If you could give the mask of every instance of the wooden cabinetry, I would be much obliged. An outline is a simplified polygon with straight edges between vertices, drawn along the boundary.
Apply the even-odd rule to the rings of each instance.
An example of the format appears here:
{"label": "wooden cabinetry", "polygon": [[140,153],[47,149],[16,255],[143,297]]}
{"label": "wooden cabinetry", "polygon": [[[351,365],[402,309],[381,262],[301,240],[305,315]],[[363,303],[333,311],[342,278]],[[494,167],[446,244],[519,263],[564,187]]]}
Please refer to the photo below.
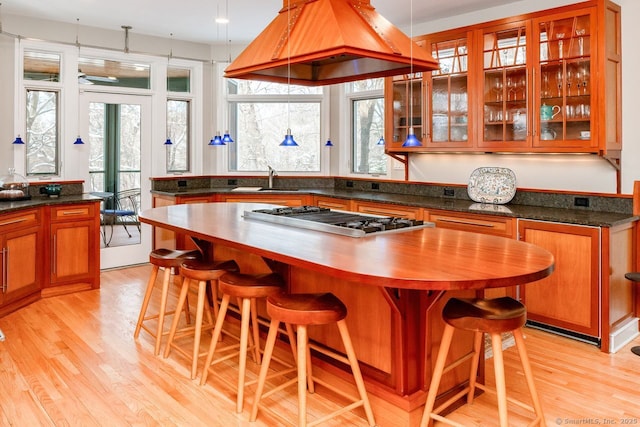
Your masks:
{"label": "wooden cabinetry", "polygon": [[38,299],[41,285],[42,265],[39,258],[42,248],[41,216],[39,210],[35,209],[8,214],[0,215],[0,282],[2,289],[0,296],[0,316]]}
{"label": "wooden cabinetry", "polygon": [[[620,8],[608,0],[595,0],[530,14],[419,37],[417,39],[441,63],[441,69],[424,75],[422,79],[409,79],[387,78],[386,109],[393,112],[386,115],[387,151],[392,153],[418,151],[582,152],[595,153],[619,160],[621,147],[621,79]],[[398,108],[408,104],[406,87],[411,81],[418,90],[424,89],[422,98],[412,98],[422,111],[418,136],[423,140],[422,146],[409,149],[401,146],[405,136],[402,119],[407,115],[406,108],[398,113]]]}
{"label": "wooden cabinetry", "polygon": [[598,341],[600,334],[600,285],[600,228],[525,220],[520,220],[518,225],[520,240],[535,244],[548,250],[555,256],[555,270],[553,274],[542,280],[521,287],[522,302],[527,306],[528,320],[560,328],[580,334],[593,341]]}
{"label": "wooden cabinetry", "polygon": [[436,227],[489,234],[512,238],[516,237],[516,229],[514,219],[506,217],[464,213],[459,213],[447,211],[430,210],[427,220],[434,223]]}
{"label": "wooden cabinetry", "polygon": [[313,196],[313,202],[314,206],[331,209],[338,210],[348,211],[352,210],[352,201],[348,199],[344,199],[336,198],[321,196]]}
{"label": "wooden cabinetry", "polygon": [[352,203],[352,210],[364,214],[368,214],[386,216],[391,216],[412,219],[422,220],[424,216],[423,209],[421,208],[401,205],[359,201],[355,199]]}
{"label": "wooden cabinetry", "polygon": [[50,280],[43,292],[43,296],[49,296],[74,290],[89,289],[99,287],[99,261],[100,257],[99,240],[99,218],[96,212],[96,203],[86,204],[62,205],[49,207],[50,217],[49,256],[50,268]]}
{"label": "wooden cabinetry", "polygon": [[281,205],[293,207],[307,205],[310,196],[305,195],[298,195],[289,193],[283,194],[276,194],[266,191],[260,194],[223,194],[219,196],[219,200],[223,202],[234,202],[257,203],[264,203]]}

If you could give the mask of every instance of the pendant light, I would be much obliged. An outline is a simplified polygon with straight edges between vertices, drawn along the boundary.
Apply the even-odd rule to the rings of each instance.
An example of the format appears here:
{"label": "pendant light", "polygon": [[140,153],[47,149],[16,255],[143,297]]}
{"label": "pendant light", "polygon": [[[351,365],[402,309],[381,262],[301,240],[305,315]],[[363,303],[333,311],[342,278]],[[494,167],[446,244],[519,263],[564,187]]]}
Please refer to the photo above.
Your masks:
{"label": "pendant light", "polygon": [[334,145],[330,139],[325,143],[326,148],[327,147],[333,147]]}
{"label": "pendant light", "polygon": [[[78,62],[80,59],[80,52],[79,31],[79,18],[76,18],[76,38],[75,43],[77,47],[78,51]],[[77,126],[78,134],[76,139],[73,144],[74,145],[84,145],[84,141],[81,138],[79,129],[80,125],[79,111],[78,113],[78,121]]]}
{"label": "pendant light", "polygon": [[377,144],[378,145],[385,145],[385,141],[383,136],[381,136],[378,141]]}
{"label": "pendant light", "polygon": [[215,136],[211,139],[208,145],[215,146],[223,146],[227,144],[225,143],[220,135],[220,132],[217,132]]}
{"label": "pendant light", "polygon": [[[229,14],[229,5],[228,0],[226,0],[225,9],[225,15],[220,15],[219,9],[219,3],[217,6],[217,11],[215,20],[216,24],[217,31],[219,34],[219,28],[218,24],[225,25],[225,44],[229,63],[231,63],[231,58],[229,44],[228,25],[230,21]],[[219,142],[216,138],[217,136],[219,139],[219,134],[210,141],[215,142],[216,143],[211,143],[208,145],[224,145],[235,142],[232,138],[228,129],[226,129]],[[229,121],[228,106],[227,106],[227,125]],[[215,36],[218,40],[219,35]]]}
{"label": "pendant light", "polygon": [[281,146],[289,147],[298,146],[291,133],[290,124],[290,92],[291,76],[290,37],[291,22],[290,17],[290,0],[287,3],[287,22],[288,20],[287,29],[287,120],[288,124],[287,133],[284,138],[280,145]]}
{"label": "pendant light", "polygon": [[25,143],[22,139],[20,135],[18,135],[13,142],[14,145],[24,145]]}
{"label": "pendant light", "polygon": [[413,0],[411,0],[410,5],[410,37],[411,41],[410,50],[410,78],[409,82],[410,86],[409,118],[409,128],[407,136],[401,147],[417,147],[422,145],[419,139],[415,135],[413,124],[413,53],[413,47],[414,43],[413,38]]}

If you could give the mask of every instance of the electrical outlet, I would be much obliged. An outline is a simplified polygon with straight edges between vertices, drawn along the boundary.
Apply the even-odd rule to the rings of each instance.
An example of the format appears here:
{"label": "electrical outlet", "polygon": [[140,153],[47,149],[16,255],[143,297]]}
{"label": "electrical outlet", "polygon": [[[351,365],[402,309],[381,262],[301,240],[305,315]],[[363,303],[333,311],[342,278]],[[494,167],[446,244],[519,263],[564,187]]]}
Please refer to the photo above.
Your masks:
{"label": "electrical outlet", "polygon": [[351,188],[355,187],[354,186],[354,182],[352,181],[346,181],[346,187]]}
{"label": "electrical outlet", "polygon": [[589,207],[589,199],[586,197],[575,197],[574,200],[574,206],[579,207]]}
{"label": "electrical outlet", "polygon": [[185,180],[178,180],[177,184],[179,188],[180,187],[187,187],[187,181]]}
{"label": "electrical outlet", "polygon": [[379,188],[379,183],[373,183],[372,182],[371,187],[373,190],[378,190]]}
{"label": "electrical outlet", "polygon": [[454,195],[454,190],[452,189],[445,188],[443,191],[443,195],[453,197]]}
{"label": "electrical outlet", "polygon": [[232,186],[230,185],[236,186],[237,184],[237,179],[228,179],[227,184],[228,185]]}

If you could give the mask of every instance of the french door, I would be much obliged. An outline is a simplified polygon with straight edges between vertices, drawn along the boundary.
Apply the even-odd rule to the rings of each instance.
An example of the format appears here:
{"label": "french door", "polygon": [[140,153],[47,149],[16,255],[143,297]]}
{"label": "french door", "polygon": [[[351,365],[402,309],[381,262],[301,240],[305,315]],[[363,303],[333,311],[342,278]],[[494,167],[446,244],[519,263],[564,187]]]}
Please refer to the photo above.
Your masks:
{"label": "french door", "polygon": [[[102,232],[101,268],[112,268],[148,262],[148,255],[151,248],[151,228],[138,222],[136,215],[115,215],[114,212],[133,211],[138,212],[151,207],[150,184],[149,176],[151,171],[151,97],[145,96],[90,92],[85,91],[80,94],[80,130],[84,138],[87,162],[85,184],[85,192],[101,193],[105,198],[101,206],[102,217],[101,234]],[[134,193],[134,197],[123,197]]]}

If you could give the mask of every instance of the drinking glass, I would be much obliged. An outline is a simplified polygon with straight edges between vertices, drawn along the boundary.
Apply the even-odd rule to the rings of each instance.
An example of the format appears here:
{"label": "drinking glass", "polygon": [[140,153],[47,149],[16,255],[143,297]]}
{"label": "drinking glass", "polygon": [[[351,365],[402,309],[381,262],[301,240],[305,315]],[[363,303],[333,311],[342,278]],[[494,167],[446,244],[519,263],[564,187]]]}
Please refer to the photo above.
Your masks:
{"label": "drinking glass", "polygon": [[565,34],[563,33],[558,33],[557,32],[556,37],[558,40],[558,58],[561,59],[563,58],[563,39]]}

